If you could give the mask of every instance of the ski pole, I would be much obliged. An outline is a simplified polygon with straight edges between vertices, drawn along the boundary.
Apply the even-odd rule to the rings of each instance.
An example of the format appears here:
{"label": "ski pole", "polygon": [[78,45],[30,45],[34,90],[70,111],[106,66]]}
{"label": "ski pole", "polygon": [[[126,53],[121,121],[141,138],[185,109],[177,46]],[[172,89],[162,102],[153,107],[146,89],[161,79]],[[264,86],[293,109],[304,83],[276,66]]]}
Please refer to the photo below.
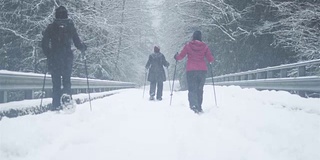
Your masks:
{"label": "ski pole", "polygon": [[92,110],[91,99],[90,92],[90,88],[89,84],[88,75],[87,63],[85,55],[85,51],[82,51],[82,55],[85,63],[85,68],[87,83],[87,87],[89,99],[90,107],[91,112]]}
{"label": "ski pole", "polygon": [[147,68],[145,71],[145,77],[144,86],[143,93],[143,97],[144,99],[145,89],[147,78]]}
{"label": "ski pole", "polygon": [[169,70],[167,66],[167,72],[168,76],[169,86],[170,92],[171,90],[171,84],[169,74]]}
{"label": "ski pole", "polygon": [[213,71],[212,64],[210,64],[211,72],[212,78],[211,76],[212,80],[213,90],[214,92],[215,104],[217,107],[217,102],[215,88],[213,75]]}
{"label": "ski pole", "polygon": [[40,109],[42,107],[43,97],[45,87],[45,83],[46,79],[47,71],[45,71],[43,82],[42,90],[41,95]]}
{"label": "ski pole", "polygon": [[170,101],[170,105],[171,105],[173,93],[174,88],[174,84],[176,72],[177,60],[176,61],[174,70],[173,81],[171,91],[170,97],[171,95]]}

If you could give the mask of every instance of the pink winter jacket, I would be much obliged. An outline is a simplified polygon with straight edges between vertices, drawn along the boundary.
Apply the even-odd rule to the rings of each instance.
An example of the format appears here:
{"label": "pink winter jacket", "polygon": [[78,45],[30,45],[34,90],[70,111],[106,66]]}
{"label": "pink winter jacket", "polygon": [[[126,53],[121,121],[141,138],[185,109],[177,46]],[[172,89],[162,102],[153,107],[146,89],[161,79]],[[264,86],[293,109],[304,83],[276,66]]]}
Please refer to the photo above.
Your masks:
{"label": "pink winter jacket", "polygon": [[214,57],[213,57],[211,52],[207,45],[203,42],[196,40],[194,40],[187,43],[182,50],[176,57],[177,60],[181,60],[187,55],[188,58],[187,63],[186,69],[187,71],[200,70],[207,70],[207,66],[206,64],[205,57],[209,62],[213,62],[214,61]]}

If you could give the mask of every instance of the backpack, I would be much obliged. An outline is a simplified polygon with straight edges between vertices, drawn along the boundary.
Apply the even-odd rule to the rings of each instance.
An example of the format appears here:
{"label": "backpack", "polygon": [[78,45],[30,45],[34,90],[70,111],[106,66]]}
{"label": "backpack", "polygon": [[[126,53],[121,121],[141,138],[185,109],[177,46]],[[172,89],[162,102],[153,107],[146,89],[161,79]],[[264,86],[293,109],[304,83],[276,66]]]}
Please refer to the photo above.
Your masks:
{"label": "backpack", "polygon": [[56,42],[58,45],[62,47],[63,46],[65,47],[71,44],[71,36],[72,38],[71,31],[71,26],[67,23],[53,23],[52,26],[52,40]]}

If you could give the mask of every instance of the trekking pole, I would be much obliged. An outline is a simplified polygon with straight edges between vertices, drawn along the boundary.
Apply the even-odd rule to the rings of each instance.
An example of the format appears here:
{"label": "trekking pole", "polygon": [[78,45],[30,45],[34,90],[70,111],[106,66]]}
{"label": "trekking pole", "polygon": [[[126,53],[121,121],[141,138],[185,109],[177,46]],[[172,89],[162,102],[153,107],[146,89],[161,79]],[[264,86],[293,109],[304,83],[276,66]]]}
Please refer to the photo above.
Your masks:
{"label": "trekking pole", "polygon": [[168,76],[169,86],[170,92],[171,90],[171,84],[169,74],[169,70],[167,66],[167,72]]}
{"label": "trekking pole", "polygon": [[212,64],[210,64],[211,72],[212,78],[211,76],[212,80],[213,90],[214,92],[215,104],[217,107],[217,102],[215,88],[213,75],[213,71]]}
{"label": "trekking pole", "polygon": [[41,95],[40,109],[42,107],[43,97],[45,87],[45,83],[46,79],[47,71],[45,71],[43,82],[42,90]]}
{"label": "trekking pole", "polygon": [[174,88],[174,84],[176,72],[177,60],[176,61],[174,71],[173,79],[172,82],[173,80],[171,91],[170,97],[171,95],[170,101],[170,105],[171,105],[173,93]]}
{"label": "trekking pole", "polygon": [[82,55],[85,63],[85,68],[87,83],[87,87],[89,99],[90,107],[91,112],[92,110],[91,99],[90,92],[90,88],[89,84],[88,75],[87,63],[85,55],[85,51],[82,51]]}
{"label": "trekking pole", "polygon": [[144,86],[143,93],[143,97],[144,99],[145,89],[147,78],[147,68],[145,71],[145,77]]}

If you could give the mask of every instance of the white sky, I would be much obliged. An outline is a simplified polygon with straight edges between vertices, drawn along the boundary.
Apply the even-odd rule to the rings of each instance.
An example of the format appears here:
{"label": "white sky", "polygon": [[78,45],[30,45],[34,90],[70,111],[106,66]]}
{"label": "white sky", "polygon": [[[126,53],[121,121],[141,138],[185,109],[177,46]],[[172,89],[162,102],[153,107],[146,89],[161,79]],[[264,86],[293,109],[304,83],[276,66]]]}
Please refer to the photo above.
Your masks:
{"label": "white sky", "polygon": [[153,22],[153,26],[157,29],[159,27],[161,18],[161,11],[159,9],[161,6],[163,2],[163,0],[148,0],[149,4],[152,14],[153,18],[154,16]]}
{"label": "white sky", "polygon": [[[122,90],[116,95],[92,101],[93,111],[90,111],[89,103],[78,105],[75,114],[60,114],[53,112],[47,112],[43,114],[26,116],[15,118],[3,118],[0,122],[0,160],[7,160],[108,160],[211,160],[215,159],[226,160],[314,160],[320,159],[320,107],[319,109],[320,99],[305,99],[285,92],[267,91],[257,91],[253,89],[241,89],[237,87],[216,87],[219,108],[214,105],[213,94],[213,89],[211,85],[205,86],[203,107],[206,113],[199,115],[195,114],[188,108],[187,91],[173,92],[172,106],[169,105],[170,95],[168,83],[164,83],[165,89],[162,101],[148,101],[148,86],[145,91],[145,97],[142,98],[143,88]],[[35,101],[24,101],[24,103],[35,103]]]}

